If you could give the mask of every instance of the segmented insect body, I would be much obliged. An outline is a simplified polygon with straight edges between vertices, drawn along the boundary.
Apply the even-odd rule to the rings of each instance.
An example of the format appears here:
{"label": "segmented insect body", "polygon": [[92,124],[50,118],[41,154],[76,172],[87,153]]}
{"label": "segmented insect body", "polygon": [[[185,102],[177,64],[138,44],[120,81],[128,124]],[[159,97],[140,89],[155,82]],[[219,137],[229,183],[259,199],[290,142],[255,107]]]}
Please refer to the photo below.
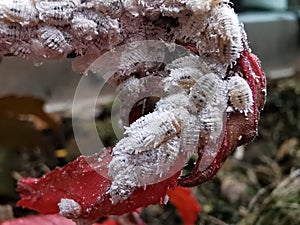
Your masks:
{"label": "segmented insect body", "polygon": [[221,80],[219,76],[213,73],[209,73],[202,76],[198,79],[191,89],[189,95],[191,100],[195,105],[198,110],[204,109],[203,108],[208,102],[213,101],[214,101],[217,96],[216,95],[218,88],[220,88],[220,82]]}
{"label": "segmented insect body", "polygon": [[164,79],[163,82],[165,86],[165,91],[172,93],[174,93],[178,91],[180,92],[182,88],[188,91],[190,91],[190,89],[197,81],[203,74],[209,73],[210,69],[209,68],[205,63],[200,60],[198,56],[188,55],[190,56],[179,57],[181,58],[176,59],[169,64],[166,65],[165,70],[165,71],[169,73],[169,76]]}
{"label": "segmented insect body", "polygon": [[250,87],[246,81],[241,77],[237,75],[235,76],[234,76],[229,79],[228,88],[229,89],[228,93],[230,102],[234,109],[242,113],[245,113],[246,116],[248,112],[251,112],[251,107],[253,104],[253,95]]}
{"label": "segmented insect body", "polygon": [[225,63],[234,63],[239,56],[243,49],[242,38],[241,26],[237,16],[232,8],[228,5],[222,5],[222,7],[216,7],[211,10],[212,16],[212,22],[213,26],[211,26],[212,32],[216,34],[216,38],[220,59]]}
{"label": "segmented insect body", "polygon": [[173,88],[179,87],[184,89],[188,89],[194,85],[198,76],[199,76],[200,71],[199,70],[194,68],[185,67],[183,68],[172,69],[168,77],[165,79],[163,81],[165,85],[165,90],[169,92],[176,92],[180,90],[178,90]]}
{"label": "segmented insect body", "polygon": [[178,33],[178,38],[185,40],[188,43],[190,43],[197,39],[201,38],[201,33],[204,32],[208,24],[207,23],[204,19],[204,21],[203,23],[199,23],[199,20],[202,20],[202,16],[203,18],[205,14],[204,15],[198,14],[200,15],[196,16],[192,14],[188,14],[184,17],[181,17],[178,19],[182,27],[180,27],[180,31]]}
{"label": "segmented insect body", "polygon": [[[187,43],[197,44],[202,42],[205,41],[204,35],[206,27],[208,26],[209,22],[209,21],[205,19],[207,17],[207,13],[209,12],[211,8],[209,4],[210,1],[199,1],[195,0],[197,1],[187,1],[184,3],[188,6],[186,7],[185,8],[184,12],[178,19],[179,24],[181,25],[177,33],[177,36],[179,40],[183,40]],[[200,24],[199,21],[203,21]]]}
{"label": "segmented insect body", "polygon": [[34,48],[32,41],[33,40],[37,38],[37,36],[36,27],[27,26],[23,26],[17,23],[9,25],[3,22],[0,22],[0,48],[3,53],[11,54],[24,58],[33,58],[30,56],[32,53],[32,48]]}
{"label": "segmented insect body", "polygon": [[80,2],[88,8],[92,8],[99,12],[103,15],[108,15],[112,18],[115,18],[119,16],[123,8],[122,6],[124,3],[123,4],[121,0],[85,0]]}
{"label": "segmented insect body", "polygon": [[173,174],[178,171],[178,166],[182,165],[187,158],[185,153],[181,152],[180,143],[180,138],[176,136],[167,142],[162,144],[157,148],[137,154],[126,155],[125,159],[123,154],[115,155],[109,165],[109,175],[113,177],[112,184],[108,192],[111,196],[111,200],[113,204],[128,198],[133,191],[138,187],[145,187],[152,183],[156,183],[159,179],[163,180],[167,176]]}
{"label": "segmented insect body", "polygon": [[46,26],[45,27],[41,27],[39,30],[40,35],[41,43],[49,49],[49,50],[57,52],[57,53],[66,55],[67,54],[71,51],[72,51],[72,47],[67,41],[63,33],[59,30],[55,28]]}
{"label": "segmented insect body", "polygon": [[19,38],[20,38],[21,34],[21,29],[22,29],[20,25],[9,25],[6,23],[0,22],[0,34],[1,40],[6,41],[10,41],[12,42]]}
{"label": "segmented insect body", "polygon": [[92,20],[90,20],[86,18],[81,14],[75,16],[74,17],[71,22],[71,26],[75,32],[74,33],[80,37],[82,37],[86,39],[87,40],[91,40],[98,34],[97,27],[97,23]]}
{"label": "segmented insect body", "polygon": [[149,61],[149,57],[151,57],[151,53],[150,53],[148,48],[141,44],[137,42],[136,43],[132,43],[127,45],[125,51],[123,51],[120,57],[120,63],[119,68],[122,69],[127,69],[141,62],[144,62]]}
{"label": "segmented insect body", "polygon": [[[96,30],[98,34],[102,36],[104,35],[108,35],[110,31],[118,33],[117,32],[119,31],[119,21],[116,19],[112,19],[112,18],[108,16],[104,16],[98,12],[90,9],[85,8],[81,8],[73,13],[73,18],[76,19],[76,17],[84,19],[82,20],[85,21],[94,21],[92,22],[96,23]],[[79,22],[81,21],[76,21]]]}
{"label": "segmented insect body", "polygon": [[[129,139],[132,138],[132,141],[128,142],[128,145],[132,146],[135,154],[140,153],[138,152],[145,151],[158,147],[162,143],[167,142],[171,138],[176,135],[180,133],[181,129],[181,121],[179,117],[173,112],[165,111],[166,112],[156,111],[143,117],[142,117],[131,125],[130,127],[126,128],[125,134],[127,134]],[[114,151],[118,151],[118,146],[117,144]]]}
{"label": "segmented insect body", "polygon": [[[79,53],[84,55],[89,48],[94,45],[99,49],[99,54],[121,43],[128,43],[133,41],[149,39],[160,39],[173,42],[177,40],[184,43],[196,45],[200,54],[206,54],[209,56],[214,56],[220,62],[225,63],[234,63],[242,50],[241,35],[242,29],[239,24],[237,18],[228,1],[216,0],[207,1],[201,0],[193,0],[189,1],[183,0],[152,1],[118,0],[87,0],[83,1],[77,0],[28,0],[24,1],[18,0],[0,0],[0,20],[7,22],[16,22],[22,25],[30,25],[37,24],[40,26],[51,26],[52,28],[65,29],[70,31],[73,40],[77,40],[74,44],[73,48],[78,50]],[[93,43],[88,42],[93,39]]]}
{"label": "segmented insect body", "polygon": [[174,60],[169,64],[168,63],[165,67],[165,71],[170,72],[173,70],[181,68],[194,68],[199,70],[204,73],[204,74],[209,72],[210,70],[208,66],[203,60],[196,55],[189,54],[189,55],[178,58]]}
{"label": "segmented insect body", "polygon": [[203,142],[205,142],[204,148],[202,151],[202,155],[201,162],[199,166],[199,171],[205,170],[212,163],[216,156],[219,150],[224,137],[225,128],[224,128],[226,119],[225,104],[224,105],[214,106],[209,105],[202,110],[199,115],[200,121],[200,135]]}
{"label": "segmented insect body", "polygon": [[8,24],[0,22],[0,36],[2,40],[4,39],[12,42],[22,40],[28,40],[31,38],[35,38],[37,35],[37,27],[26,26],[22,26],[18,24]]}
{"label": "segmented insect body", "polygon": [[203,0],[197,1],[193,0],[189,1],[183,0],[172,1],[174,0],[156,1],[151,1],[143,0],[141,1],[135,1],[139,3],[137,4],[136,4],[138,9],[139,9],[141,14],[146,14],[150,12],[150,11],[159,12],[166,16],[174,17],[174,16],[178,15],[178,13],[185,11],[185,12],[189,11],[193,11],[198,13],[203,11],[208,8],[206,7],[208,6],[207,1],[201,1]]}
{"label": "segmented insect body", "polygon": [[206,132],[210,133],[213,138],[211,139],[215,139],[220,133],[222,129],[223,124],[223,120],[224,108],[223,110],[217,109],[219,108],[208,106],[210,107],[206,107],[201,113],[200,119],[201,127],[204,132]]}
{"label": "segmented insect body", "polygon": [[31,51],[32,46],[31,43],[22,42],[20,41],[21,42],[16,42],[11,46],[9,50],[12,55],[17,56],[23,58],[28,58],[32,53],[32,49]]}
{"label": "segmented insect body", "polygon": [[64,25],[69,23],[76,6],[80,4],[80,0],[75,0],[59,1],[55,1],[39,0],[35,5],[39,13],[39,19],[51,25]]}
{"label": "segmented insect body", "polygon": [[0,20],[5,20],[13,22],[16,22],[22,25],[26,25],[30,23],[36,23],[38,19],[38,13],[33,3],[33,0],[1,0],[0,3]]}

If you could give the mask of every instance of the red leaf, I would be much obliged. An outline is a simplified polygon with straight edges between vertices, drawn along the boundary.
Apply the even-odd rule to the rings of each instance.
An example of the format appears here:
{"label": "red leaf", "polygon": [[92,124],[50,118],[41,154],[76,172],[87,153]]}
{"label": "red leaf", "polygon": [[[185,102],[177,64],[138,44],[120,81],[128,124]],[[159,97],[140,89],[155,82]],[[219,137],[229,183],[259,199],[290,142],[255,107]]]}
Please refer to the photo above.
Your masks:
{"label": "red leaf", "polygon": [[[39,179],[33,178],[26,178],[19,181],[18,188],[22,199],[18,202],[18,206],[22,206],[28,208],[33,209],[46,214],[59,213],[58,204],[62,198],[72,199],[80,205],[81,211],[75,215],[68,216],[73,219],[85,219],[91,221],[95,221],[100,217],[108,215],[119,215],[130,212],[138,208],[159,202],[163,199],[169,187],[175,187],[179,173],[159,183],[147,186],[145,190],[141,188],[136,189],[132,195],[126,200],[113,205],[110,200],[110,196],[106,193],[112,182],[101,175],[86,162],[98,159],[98,154],[92,156],[86,157],[82,156],[62,168],[58,168],[50,172]],[[106,156],[101,162],[110,162],[110,156]]]}
{"label": "red leaf", "polygon": [[182,219],[184,223],[184,225],[191,225],[195,224],[197,218],[197,214],[201,211],[201,208],[199,204],[191,194],[191,189],[178,186],[173,190],[168,190],[167,193],[171,202],[175,205],[178,211],[178,212]]}
{"label": "red leaf", "polygon": [[[57,214],[54,214],[50,215],[37,215],[24,217],[15,219],[1,223],[0,224],[3,225],[76,225],[74,224],[76,223],[71,220]],[[105,220],[104,222],[100,224],[98,223],[94,223],[94,225],[118,225],[118,223],[116,221],[108,219],[109,220]]]}

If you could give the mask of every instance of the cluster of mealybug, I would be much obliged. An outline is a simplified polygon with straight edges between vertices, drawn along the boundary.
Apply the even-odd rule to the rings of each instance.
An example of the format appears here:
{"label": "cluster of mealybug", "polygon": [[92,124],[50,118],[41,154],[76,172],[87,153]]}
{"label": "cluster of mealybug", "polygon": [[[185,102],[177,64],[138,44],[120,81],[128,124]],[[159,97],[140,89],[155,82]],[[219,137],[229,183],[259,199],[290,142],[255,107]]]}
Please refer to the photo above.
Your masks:
{"label": "cluster of mealybug", "polygon": [[[31,59],[60,58],[76,54],[83,60],[90,60],[92,54],[97,57],[104,52],[120,45],[142,40],[162,40],[166,42],[177,43],[185,47],[194,46],[193,50],[197,55],[182,56],[165,65],[161,76],[152,76],[161,84],[162,94],[153,112],[143,116],[126,128],[125,135],[115,146],[112,153],[113,158],[108,167],[108,172],[112,179],[112,184],[108,192],[113,203],[127,199],[135,189],[162,180],[182,168],[183,164],[196,151],[199,140],[205,142],[206,148],[202,156],[203,164],[200,168],[205,169],[213,160],[220,146],[224,133],[224,124],[227,112],[236,111],[247,114],[252,112],[253,98],[251,89],[245,80],[237,74],[226,75],[226,69],[235,63],[243,49],[243,41],[246,42],[244,31],[228,0],[81,0],[0,0],[0,55],[14,55]],[[123,94],[120,98],[124,105],[130,101],[130,105],[143,94],[150,93],[151,86],[140,79],[133,77],[145,64],[139,62],[140,59],[147,61],[144,52],[135,51],[135,46],[131,44],[132,54],[125,52],[120,59],[120,68],[123,72],[117,79]],[[125,120],[131,110],[125,106],[121,119]],[[154,75],[147,70],[145,76]],[[82,65],[74,65],[75,70]]]}
{"label": "cluster of mealybug", "polygon": [[[243,78],[236,74],[230,77],[210,71],[209,67],[196,56],[191,55],[179,58],[166,65],[164,70],[167,75],[161,81],[165,94],[157,103],[153,112],[143,116],[126,128],[125,135],[116,145],[113,150],[113,158],[109,165],[109,174],[112,178],[112,184],[108,192],[113,203],[127,199],[137,187],[142,187],[155,181],[162,180],[173,173],[175,168],[180,167],[197,149],[199,139],[205,138],[206,148],[203,154],[203,164],[201,168],[205,169],[213,160],[219,149],[224,133],[224,125],[226,113],[230,108],[246,114],[251,111],[253,100],[250,88]],[[130,78],[121,86],[126,89],[125,93],[134,98],[142,88],[142,83],[136,78]],[[124,104],[128,103],[124,100]]]}
{"label": "cluster of mealybug", "polygon": [[[178,41],[196,45],[200,54],[205,54],[225,63],[234,63],[241,50],[242,29],[234,12],[227,0],[189,0],[167,0],[163,1],[153,0],[149,1],[93,0],[82,1],[78,0],[28,0],[24,1],[18,0],[0,0],[0,22],[11,26],[2,27],[6,33],[20,32],[24,29],[30,30],[30,37],[23,36],[15,39],[22,40],[17,44],[27,47],[27,43],[33,43],[42,42],[39,51],[29,50],[26,58],[60,58],[72,53],[76,53],[84,57],[89,49],[97,49],[99,54],[120,44],[138,40],[155,39],[170,42]],[[58,34],[56,39],[62,42],[56,44],[62,48],[52,48],[49,53],[49,45],[38,38],[38,31],[42,28],[52,30],[53,35]],[[6,43],[3,38],[0,38],[0,54],[15,54],[16,47]],[[68,40],[63,40],[60,32],[67,33]]]}

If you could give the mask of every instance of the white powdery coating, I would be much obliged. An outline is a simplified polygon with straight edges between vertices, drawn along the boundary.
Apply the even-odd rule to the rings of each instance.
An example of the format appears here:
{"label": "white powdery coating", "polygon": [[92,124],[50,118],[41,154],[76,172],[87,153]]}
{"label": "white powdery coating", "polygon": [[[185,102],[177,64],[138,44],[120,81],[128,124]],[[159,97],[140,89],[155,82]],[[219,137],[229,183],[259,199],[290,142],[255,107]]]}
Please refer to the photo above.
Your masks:
{"label": "white powdery coating", "polygon": [[60,202],[58,203],[59,209],[59,214],[68,218],[75,219],[73,218],[77,218],[81,215],[82,211],[81,206],[77,202],[72,199],[62,198]]}

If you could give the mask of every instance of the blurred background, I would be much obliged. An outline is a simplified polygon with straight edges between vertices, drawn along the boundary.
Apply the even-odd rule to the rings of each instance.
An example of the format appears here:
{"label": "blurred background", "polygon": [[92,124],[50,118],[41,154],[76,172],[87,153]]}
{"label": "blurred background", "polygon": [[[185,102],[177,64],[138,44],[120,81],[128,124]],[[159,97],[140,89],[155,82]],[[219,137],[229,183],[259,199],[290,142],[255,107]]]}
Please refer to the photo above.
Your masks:
{"label": "blurred background", "polygon": [[[258,137],[249,145],[239,147],[227,161],[213,180],[193,189],[193,193],[202,206],[197,225],[223,225],[227,224],[250,225],[287,225],[300,224],[300,68],[300,0],[238,0],[232,1],[241,21],[244,23],[252,50],[260,58],[268,80],[268,93],[266,106],[261,115]],[[0,222],[9,219],[34,213],[28,210],[17,208],[15,204],[19,197],[15,190],[17,180],[23,177],[39,177],[57,166],[61,166],[74,159],[80,154],[73,137],[71,118],[71,112],[73,96],[81,76],[72,71],[71,59],[58,62],[47,62],[37,65],[19,58],[7,57],[0,64]],[[111,100],[113,96],[113,88],[106,87],[97,106],[97,128],[106,145],[113,145],[116,141],[111,126]],[[143,211],[142,218],[149,224],[183,224],[174,207],[170,203],[165,207],[151,206]],[[85,107],[88,102],[89,91],[98,87],[104,81],[89,75],[86,96],[82,96],[82,104],[77,110],[83,114],[76,119],[87,118]],[[89,129],[82,120],[83,128],[88,136]]]}

